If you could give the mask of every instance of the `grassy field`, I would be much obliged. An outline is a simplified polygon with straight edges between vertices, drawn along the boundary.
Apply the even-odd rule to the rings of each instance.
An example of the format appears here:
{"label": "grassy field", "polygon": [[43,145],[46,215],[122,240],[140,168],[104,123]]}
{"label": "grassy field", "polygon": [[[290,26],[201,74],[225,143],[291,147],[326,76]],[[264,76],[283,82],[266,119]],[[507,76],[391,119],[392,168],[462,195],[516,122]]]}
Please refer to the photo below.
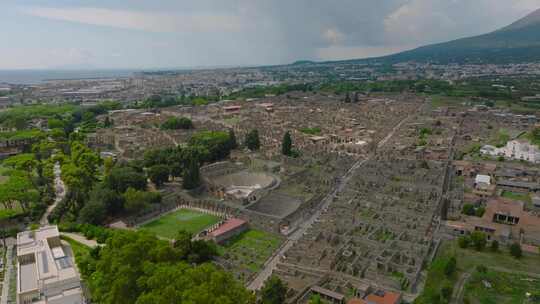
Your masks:
{"label": "grassy field", "polygon": [[508,191],[503,191],[501,196],[509,199],[521,201],[526,202],[530,202],[531,200],[530,196],[528,194],[524,193],[519,193]]}
{"label": "grassy field", "polygon": [[280,245],[281,241],[277,236],[258,230],[251,229],[237,236],[231,240],[226,245],[218,247],[220,255],[222,256],[241,269],[247,270],[252,273],[258,272],[262,267],[264,263]]}
{"label": "grassy field", "polygon": [[[536,254],[523,253],[522,259],[517,259],[511,256],[506,247],[500,246],[498,252],[492,252],[488,247],[482,251],[477,251],[473,249],[465,249],[461,248],[457,245],[457,241],[444,242],[439,249],[437,256],[428,269],[428,274],[424,290],[414,303],[417,304],[433,302],[433,296],[439,294],[442,287],[454,285],[462,274],[466,272],[472,274],[468,294],[472,295],[483,292],[482,290],[475,290],[478,285],[474,280],[475,270],[477,266],[482,265],[489,269],[488,273],[498,271],[502,273],[513,272],[515,276],[521,276],[516,273],[529,273],[540,274],[540,256]],[[444,268],[451,256],[456,257],[457,263],[457,271],[455,275],[448,277],[444,274]],[[487,300],[480,302],[470,302],[472,303],[500,303]],[[517,294],[521,285],[515,285],[516,291],[512,294]],[[510,295],[501,293],[501,297],[506,297]],[[524,303],[523,302],[511,302],[501,302],[502,303]],[[526,278],[522,276],[520,279]],[[508,285],[513,287],[514,289],[514,285]],[[506,279],[501,277],[501,280]]]}
{"label": "grassy field", "polygon": [[150,222],[141,226],[140,230],[148,231],[164,238],[173,239],[180,230],[184,230],[194,234],[199,232],[210,226],[219,222],[220,218],[216,216],[186,209],[183,209],[167,214],[156,220]]}
{"label": "grassy field", "polygon": [[540,279],[534,279],[522,275],[488,270],[486,273],[475,271],[465,286],[464,302],[472,304],[509,304],[532,303],[540,303],[540,300],[526,302],[526,293],[540,295]]}

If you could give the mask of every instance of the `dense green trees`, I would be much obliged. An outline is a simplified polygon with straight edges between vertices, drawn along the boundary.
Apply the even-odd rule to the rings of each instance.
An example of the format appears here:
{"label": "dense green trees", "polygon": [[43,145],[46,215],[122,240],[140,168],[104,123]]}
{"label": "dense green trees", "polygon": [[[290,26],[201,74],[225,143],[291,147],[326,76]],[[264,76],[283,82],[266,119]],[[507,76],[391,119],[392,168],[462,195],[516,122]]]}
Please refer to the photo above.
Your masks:
{"label": "dense green trees", "polygon": [[194,265],[186,263],[189,256],[200,255],[199,250],[201,246],[190,241],[189,235],[181,242],[176,242],[172,247],[168,241],[159,240],[155,237],[145,233],[137,232],[120,232],[114,234],[93,259],[90,255],[82,264],[81,271],[87,280],[92,291],[93,301],[105,304],[157,304],[180,303],[205,304],[243,304],[254,303],[254,297],[229,275],[210,264]]}
{"label": "dense green trees", "polygon": [[157,187],[161,187],[169,178],[169,174],[170,170],[168,166],[164,165],[155,165],[155,166],[148,168],[148,172],[147,173],[149,178],[156,186]]}
{"label": "dense green trees", "polygon": [[287,131],[284,135],[282,142],[282,154],[286,156],[291,156],[292,154],[292,141],[291,136],[289,131]]}
{"label": "dense green trees", "polygon": [[161,204],[162,198],[160,194],[156,192],[149,192],[137,190],[132,188],[128,188],[123,195],[124,201],[124,208],[127,213],[132,214],[136,214],[141,212],[148,208],[154,204]]}
{"label": "dense green trees", "polygon": [[209,152],[208,154],[202,157],[201,156],[201,161],[208,162],[212,162],[216,161],[221,160],[229,156],[231,149],[231,145],[229,135],[227,132],[215,131],[203,131],[205,132],[200,132],[193,135],[188,144],[193,147],[201,147]]}
{"label": "dense green trees", "polygon": [[199,163],[197,159],[193,157],[193,158],[189,160],[187,167],[184,171],[183,182],[183,187],[186,189],[193,189],[197,188],[200,184],[200,180]]}
{"label": "dense green trees", "polygon": [[168,130],[186,129],[190,129],[193,128],[193,124],[191,120],[189,118],[183,117],[172,117],[168,119],[161,125],[161,129]]}
{"label": "dense green trees", "polygon": [[113,190],[119,193],[125,192],[128,188],[132,188],[138,190],[145,190],[147,185],[146,179],[143,173],[137,172],[134,168],[127,166],[116,166],[111,170],[110,174],[105,177],[104,183],[108,188]]}
{"label": "dense green trees", "polygon": [[238,145],[236,138],[235,133],[233,129],[229,129],[228,133],[229,137],[229,148],[231,149],[235,149],[239,146]]}
{"label": "dense green trees", "polygon": [[258,130],[254,129],[253,128],[246,136],[245,141],[245,145],[249,150],[254,151],[255,151],[259,150],[260,146],[260,142]]}
{"label": "dense green trees", "polygon": [[276,276],[272,276],[266,280],[262,288],[261,293],[261,304],[280,304],[285,303],[287,288],[286,284],[283,282]]}

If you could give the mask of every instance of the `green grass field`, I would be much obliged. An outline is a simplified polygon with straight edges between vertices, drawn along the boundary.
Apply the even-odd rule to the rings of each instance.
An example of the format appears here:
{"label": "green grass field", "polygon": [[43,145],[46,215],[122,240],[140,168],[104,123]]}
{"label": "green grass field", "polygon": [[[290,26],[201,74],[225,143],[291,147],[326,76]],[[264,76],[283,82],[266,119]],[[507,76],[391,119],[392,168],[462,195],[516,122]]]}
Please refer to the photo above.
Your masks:
{"label": "green grass field", "polygon": [[173,239],[180,230],[184,230],[194,234],[199,232],[210,226],[219,222],[220,218],[216,216],[185,209],[181,209],[179,210],[168,214],[158,219],[143,225],[139,229],[144,231],[148,231],[158,236],[170,239]]}
{"label": "green grass field", "polygon": [[[446,285],[454,285],[462,274],[466,272],[471,273],[471,278],[466,285],[465,297],[470,296],[470,303],[484,304],[497,303],[536,303],[534,302],[525,302],[518,300],[523,298],[522,291],[529,288],[533,291],[540,289],[540,280],[533,282],[527,282],[528,277],[516,273],[529,273],[540,274],[540,255],[523,252],[523,258],[517,259],[511,256],[506,246],[500,246],[498,252],[494,252],[487,248],[482,251],[477,251],[471,248],[465,249],[459,247],[455,241],[441,243],[437,256],[428,268],[428,272],[424,290],[414,303],[417,304],[433,302],[433,296],[439,293],[442,287]],[[490,289],[485,289],[482,280],[478,281],[479,274],[474,270],[480,265],[486,266],[489,271],[485,276],[491,276],[495,279],[489,283],[496,284]],[[457,273],[448,278],[443,272],[448,259],[453,256],[457,259]],[[472,299],[478,297],[476,301]]]}
{"label": "green grass field", "polygon": [[263,231],[251,229],[237,236],[229,241],[226,245],[218,247],[220,255],[236,265],[238,267],[242,269],[247,270],[252,273],[256,273],[260,270],[264,263],[280,245],[281,241],[279,237]]}
{"label": "green grass field", "polygon": [[528,194],[524,193],[519,193],[508,191],[503,191],[501,196],[509,199],[521,201],[526,202],[530,202],[531,200],[530,196]]}
{"label": "green grass field", "polygon": [[522,275],[488,270],[486,273],[475,272],[467,282],[465,286],[464,302],[474,304],[509,304],[532,303],[540,303],[540,301],[526,301],[526,292],[535,295],[540,295],[540,279],[534,279]]}

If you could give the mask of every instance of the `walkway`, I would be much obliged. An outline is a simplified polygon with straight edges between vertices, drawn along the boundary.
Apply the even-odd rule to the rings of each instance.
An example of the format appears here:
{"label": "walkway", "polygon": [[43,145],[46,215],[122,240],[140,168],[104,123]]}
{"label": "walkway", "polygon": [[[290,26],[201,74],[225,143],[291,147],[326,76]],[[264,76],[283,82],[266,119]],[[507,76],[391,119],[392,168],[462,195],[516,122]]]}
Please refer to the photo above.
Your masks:
{"label": "walkway", "polygon": [[94,247],[101,246],[94,240],[90,240],[83,236],[83,235],[76,233],[62,232],[61,234],[74,240],[78,242],[91,248],[96,248]]}
{"label": "walkway", "polygon": [[466,272],[460,275],[460,277],[454,288],[452,299],[450,302],[452,304],[458,304],[463,303],[463,294],[465,285],[469,278],[470,278],[471,274],[467,272]]}
{"label": "walkway", "polygon": [[63,200],[66,194],[65,187],[64,183],[61,178],[61,167],[58,161],[54,166],[54,171],[55,181],[54,179],[55,187],[55,194],[56,194],[54,203],[48,207],[46,211],[40,220],[40,225],[45,226],[49,224],[48,217],[57,205],[57,204]]}
{"label": "walkway", "polygon": [[2,295],[0,300],[0,304],[7,304],[9,299],[10,285],[10,283],[14,266],[12,261],[13,257],[13,247],[14,246],[10,245],[7,247],[6,256],[6,265],[5,263],[6,270],[4,274],[4,280],[2,288]]}
{"label": "walkway", "polygon": [[[274,255],[270,257],[265,264],[263,269],[254,278],[251,282],[248,282],[247,288],[251,290],[259,290],[263,285],[266,280],[270,277],[280,260],[285,254],[307,231],[318,219],[322,213],[322,212],[327,210],[336,195],[341,192],[349,182],[355,171],[374,156],[367,157],[368,158],[356,161],[339,181],[334,190],[323,199],[319,209],[314,214],[301,224],[298,227],[293,233],[289,235],[287,239]],[[410,116],[400,121],[389,134],[378,143],[377,148],[383,147],[395,133],[410,117]]]}

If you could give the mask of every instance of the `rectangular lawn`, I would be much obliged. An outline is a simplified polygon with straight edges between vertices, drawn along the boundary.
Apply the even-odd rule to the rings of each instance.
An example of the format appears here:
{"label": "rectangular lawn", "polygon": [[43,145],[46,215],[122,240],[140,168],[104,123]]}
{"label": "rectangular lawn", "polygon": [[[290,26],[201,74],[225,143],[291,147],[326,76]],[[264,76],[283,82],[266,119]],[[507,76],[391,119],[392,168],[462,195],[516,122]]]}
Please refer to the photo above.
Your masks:
{"label": "rectangular lawn", "polygon": [[186,209],[181,209],[163,216],[155,220],[143,225],[139,228],[140,230],[149,231],[161,237],[173,239],[180,230],[184,230],[194,234],[199,232],[210,226],[214,225],[220,221],[220,218],[216,216],[195,211]]}
{"label": "rectangular lawn", "polygon": [[227,244],[218,247],[221,256],[226,259],[240,270],[253,274],[258,272],[266,261],[280,245],[282,240],[278,236],[259,230],[251,229],[231,239]]}

